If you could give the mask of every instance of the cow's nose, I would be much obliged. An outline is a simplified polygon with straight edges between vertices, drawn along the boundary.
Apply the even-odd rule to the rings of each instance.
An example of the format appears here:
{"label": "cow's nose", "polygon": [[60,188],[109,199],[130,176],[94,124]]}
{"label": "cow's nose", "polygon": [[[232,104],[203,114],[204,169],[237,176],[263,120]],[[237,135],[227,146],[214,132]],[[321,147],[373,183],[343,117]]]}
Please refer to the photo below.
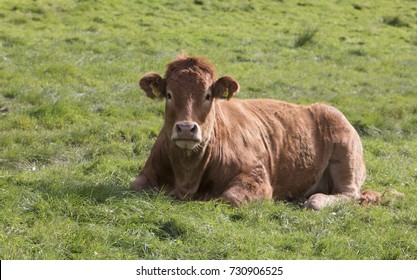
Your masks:
{"label": "cow's nose", "polygon": [[178,138],[193,139],[194,139],[199,129],[198,128],[198,124],[193,122],[184,121],[182,122],[177,122],[175,125],[175,130],[178,135]]}
{"label": "cow's nose", "polygon": [[171,138],[175,143],[179,147],[183,149],[193,149],[202,141],[202,137],[201,130],[198,124],[194,122],[188,121],[182,121],[175,123],[172,134]]}

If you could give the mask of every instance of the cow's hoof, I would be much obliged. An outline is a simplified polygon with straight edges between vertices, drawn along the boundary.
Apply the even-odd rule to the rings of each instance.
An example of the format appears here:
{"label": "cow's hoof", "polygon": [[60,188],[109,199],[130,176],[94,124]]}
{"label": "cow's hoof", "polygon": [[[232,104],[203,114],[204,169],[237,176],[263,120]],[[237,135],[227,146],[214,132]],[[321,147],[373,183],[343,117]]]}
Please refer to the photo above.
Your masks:
{"label": "cow's hoof", "polygon": [[319,210],[321,209],[314,200],[308,200],[304,202],[304,207],[308,209],[315,210]]}
{"label": "cow's hoof", "polygon": [[320,210],[324,208],[329,205],[329,200],[328,195],[322,194],[323,193],[318,193],[311,196],[310,197],[307,201],[305,201],[304,205],[307,209],[316,210]]}
{"label": "cow's hoof", "polygon": [[239,207],[245,203],[245,201],[243,195],[240,194],[229,190],[222,195],[221,200],[221,201],[234,207]]}

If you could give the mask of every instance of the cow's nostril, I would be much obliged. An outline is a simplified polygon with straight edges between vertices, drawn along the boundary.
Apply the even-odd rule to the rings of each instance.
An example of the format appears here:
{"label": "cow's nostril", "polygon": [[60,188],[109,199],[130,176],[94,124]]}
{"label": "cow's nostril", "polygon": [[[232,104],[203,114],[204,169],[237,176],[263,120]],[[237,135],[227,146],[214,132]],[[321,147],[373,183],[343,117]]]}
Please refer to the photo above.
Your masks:
{"label": "cow's nostril", "polygon": [[198,129],[197,125],[196,124],[184,123],[179,123],[175,125],[175,128],[178,133],[184,132],[185,133],[189,133],[189,132],[193,133],[197,131]]}

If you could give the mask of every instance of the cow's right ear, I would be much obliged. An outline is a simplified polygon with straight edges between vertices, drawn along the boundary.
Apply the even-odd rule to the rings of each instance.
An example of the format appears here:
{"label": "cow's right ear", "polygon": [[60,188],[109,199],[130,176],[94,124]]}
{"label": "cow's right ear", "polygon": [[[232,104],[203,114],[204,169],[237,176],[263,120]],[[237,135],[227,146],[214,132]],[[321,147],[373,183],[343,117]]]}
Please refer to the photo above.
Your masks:
{"label": "cow's right ear", "polygon": [[142,76],[139,82],[139,86],[144,90],[147,96],[148,97],[152,99],[158,98],[159,99],[164,97],[165,95],[165,80],[158,74],[153,72],[145,74],[143,77]]}

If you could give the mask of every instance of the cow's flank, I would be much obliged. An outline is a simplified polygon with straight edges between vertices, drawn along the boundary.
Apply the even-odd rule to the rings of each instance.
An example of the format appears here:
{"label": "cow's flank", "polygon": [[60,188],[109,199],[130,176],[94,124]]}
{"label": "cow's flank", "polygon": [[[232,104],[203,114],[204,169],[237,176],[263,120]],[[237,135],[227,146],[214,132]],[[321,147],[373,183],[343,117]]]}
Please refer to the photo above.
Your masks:
{"label": "cow's flank", "polygon": [[148,73],[141,78],[139,84],[149,98],[165,98],[165,110],[164,123],[145,165],[132,185],[132,189],[162,189],[180,199],[197,199],[204,200],[216,198],[237,206],[247,202],[264,199],[305,200],[305,207],[313,209],[321,209],[338,201],[352,199],[357,200],[364,204],[378,202],[380,198],[377,193],[367,191],[361,195],[360,189],[365,179],[365,169],[361,141],[356,131],[341,112],[330,106],[319,104],[308,106],[297,105],[275,100],[240,100],[233,97],[239,92],[239,84],[232,78],[227,76],[216,79],[214,66],[201,58],[181,56],[168,65],[166,73],[163,77],[156,73]]}

